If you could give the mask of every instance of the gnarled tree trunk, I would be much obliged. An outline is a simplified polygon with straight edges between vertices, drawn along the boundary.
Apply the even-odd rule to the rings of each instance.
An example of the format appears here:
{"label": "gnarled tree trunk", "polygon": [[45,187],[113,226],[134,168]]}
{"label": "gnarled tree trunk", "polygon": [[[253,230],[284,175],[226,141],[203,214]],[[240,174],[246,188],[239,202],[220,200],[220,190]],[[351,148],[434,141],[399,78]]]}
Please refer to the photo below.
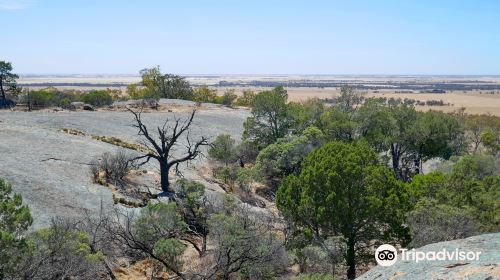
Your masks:
{"label": "gnarled tree trunk", "polygon": [[[157,133],[156,137],[151,135],[146,125],[142,121],[141,116],[141,112],[135,112],[130,109],[128,110],[134,115],[136,123],[134,126],[139,129],[139,134],[145,138],[143,143],[150,151],[133,159],[133,161],[143,159],[144,161],[138,165],[143,165],[148,162],[152,158],[158,161],[160,168],[161,181],[160,186],[164,192],[169,192],[169,171],[173,166],[179,172],[178,165],[184,162],[188,162],[195,159],[202,154],[201,147],[208,145],[208,139],[203,136],[198,141],[193,141],[189,136],[189,130],[194,118],[196,110],[193,110],[189,118],[181,124],[181,119],[174,119],[171,126],[168,125],[169,121],[168,119],[164,122],[163,126],[157,127]],[[185,132],[186,138],[185,153],[177,158],[172,158],[172,153],[180,138]]]}
{"label": "gnarled tree trunk", "polygon": [[349,237],[347,247],[347,256],[346,260],[348,268],[347,273],[347,279],[351,280],[356,278],[356,271],[355,252],[355,241],[353,237]]}
{"label": "gnarled tree trunk", "polygon": [[160,165],[160,174],[161,178],[160,182],[161,188],[163,191],[164,192],[169,192],[169,185],[170,187],[169,180],[169,168],[170,170],[168,163],[162,160],[159,161]]}

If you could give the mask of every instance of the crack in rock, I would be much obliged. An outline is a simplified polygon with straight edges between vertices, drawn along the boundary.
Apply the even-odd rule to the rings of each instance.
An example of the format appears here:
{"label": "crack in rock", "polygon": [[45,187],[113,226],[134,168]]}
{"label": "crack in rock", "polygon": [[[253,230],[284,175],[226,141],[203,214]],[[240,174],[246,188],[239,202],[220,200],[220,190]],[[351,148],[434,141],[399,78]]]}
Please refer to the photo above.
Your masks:
{"label": "crack in rock", "polygon": [[41,160],[41,162],[52,161],[60,161],[67,162],[73,164],[87,165],[91,165],[90,163],[76,162],[74,162],[62,159],[51,157],[46,159]]}

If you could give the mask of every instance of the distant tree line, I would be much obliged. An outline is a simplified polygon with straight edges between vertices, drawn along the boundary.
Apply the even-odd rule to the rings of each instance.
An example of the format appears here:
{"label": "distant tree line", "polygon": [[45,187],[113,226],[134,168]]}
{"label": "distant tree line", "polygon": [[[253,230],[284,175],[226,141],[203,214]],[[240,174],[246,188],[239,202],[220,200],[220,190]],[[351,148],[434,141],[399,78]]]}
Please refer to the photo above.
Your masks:
{"label": "distant tree line", "polygon": [[[407,105],[426,106],[448,106],[452,105],[450,103],[446,103],[442,100],[425,100],[427,101],[418,100],[410,98],[399,98],[389,97],[391,98],[383,97],[372,97],[371,99],[376,101],[382,103],[393,106],[403,104]],[[330,99],[325,99],[324,102],[329,103],[334,103],[336,102],[336,98],[332,98]]]}
{"label": "distant tree line", "polygon": [[125,87],[129,85],[129,83],[79,83],[63,82],[65,83],[59,82],[45,82],[43,83],[19,83],[19,86],[24,87],[46,88],[47,87],[76,87],[97,88],[106,88],[121,87]]}
{"label": "distant tree line", "polygon": [[359,90],[380,90],[384,89],[395,90],[411,90],[423,93],[444,93],[447,91],[472,91],[476,90],[487,91],[491,91],[500,90],[500,84],[492,83],[481,81],[461,81],[456,83],[452,82],[416,82],[406,81],[396,82],[392,81],[376,82],[370,81],[370,85],[363,84],[352,80],[324,80],[320,82],[313,80],[302,80],[292,81],[288,80],[276,81],[269,81],[253,80],[251,81],[240,82],[226,81],[220,81],[217,86],[226,87],[275,87],[279,86],[290,87],[306,87],[329,88],[340,88],[346,86],[351,86]]}

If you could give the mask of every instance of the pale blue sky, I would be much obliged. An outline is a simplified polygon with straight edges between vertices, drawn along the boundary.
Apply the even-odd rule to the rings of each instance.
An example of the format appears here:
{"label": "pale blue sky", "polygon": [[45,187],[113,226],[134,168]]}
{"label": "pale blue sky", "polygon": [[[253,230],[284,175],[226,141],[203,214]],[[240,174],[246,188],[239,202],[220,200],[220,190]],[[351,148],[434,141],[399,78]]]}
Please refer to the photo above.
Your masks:
{"label": "pale blue sky", "polygon": [[477,74],[500,74],[500,0],[444,1],[395,1],[241,0],[53,0],[0,0],[0,19],[1,23],[0,60],[11,61],[18,73],[31,73],[136,74],[141,68],[159,65],[166,72],[185,74]]}

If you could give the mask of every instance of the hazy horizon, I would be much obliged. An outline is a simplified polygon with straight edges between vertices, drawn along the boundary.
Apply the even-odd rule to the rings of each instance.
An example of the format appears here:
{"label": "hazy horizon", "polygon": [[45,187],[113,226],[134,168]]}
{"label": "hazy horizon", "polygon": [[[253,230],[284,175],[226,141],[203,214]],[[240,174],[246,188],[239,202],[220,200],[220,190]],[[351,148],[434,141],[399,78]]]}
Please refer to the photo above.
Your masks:
{"label": "hazy horizon", "polygon": [[[203,76],[214,77],[226,76],[241,77],[285,77],[297,76],[302,77],[314,76],[325,77],[399,77],[500,77],[500,74],[335,74],[299,73],[274,73],[270,74],[262,73],[251,73],[247,74],[243,73],[193,73],[189,74],[181,73],[169,73],[181,76],[192,77],[199,77]],[[140,73],[17,73],[21,78],[26,77],[70,77],[74,76],[91,77],[107,76],[110,77],[140,77]]]}

